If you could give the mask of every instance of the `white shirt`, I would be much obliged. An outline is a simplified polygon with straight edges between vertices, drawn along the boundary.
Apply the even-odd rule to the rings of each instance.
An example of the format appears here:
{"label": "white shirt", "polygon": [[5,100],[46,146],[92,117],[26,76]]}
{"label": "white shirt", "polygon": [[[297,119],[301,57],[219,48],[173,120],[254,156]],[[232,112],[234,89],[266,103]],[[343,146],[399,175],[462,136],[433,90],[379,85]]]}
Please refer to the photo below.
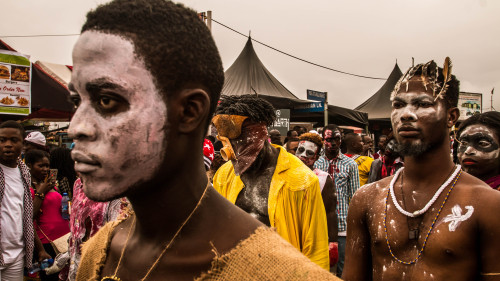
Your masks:
{"label": "white shirt", "polygon": [[2,229],[1,242],[1,250],[3,254],[4,263],[7,264],[13,263],[20,254],[23,254],[24,248],[23,222],[24,198],[24,187],[22,177],[19,168],[11,168],[0,164],[0,167],[3,171],[5,178],[5,187],[1,210],[1,225]]}

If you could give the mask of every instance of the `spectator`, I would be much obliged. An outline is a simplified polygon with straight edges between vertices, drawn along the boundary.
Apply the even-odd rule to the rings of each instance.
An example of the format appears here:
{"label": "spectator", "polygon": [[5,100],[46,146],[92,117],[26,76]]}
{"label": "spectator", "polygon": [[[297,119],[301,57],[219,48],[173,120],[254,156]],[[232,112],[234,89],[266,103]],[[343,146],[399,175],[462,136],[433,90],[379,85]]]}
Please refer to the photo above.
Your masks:
{"label": "spectator", "polygon": [[394,175],[398,170],[404,166],[403,160],[397,151],[397,143],[393,136],[392,131],[385,139],[384,155],[373,161],[371,167],[369,176],[368,183],[374,182],[382,179],[388,176]]}
{"label": "spectator", "polygon": [[457,155],[460,163],[465,171],[482,180],[494,189],[499,190],[500,186],[500,113],[493,111],[483,113],[474,115],[470,117],[461,124],[458,130],[458,143]]}
{"label": "spectator", "polygon": [[359,178],[360,187],[367,183],[373,158],[366,156],[361,155],[363,152],[364,144],[361,136],[355,133],[349,133],[344,136],[344,141],[346,145],[347,151],[345,155],[353,159],[358,166]]}
{"label": "spectator", "polygon": [[[70,231],[68,221],[63,219],[61,215],[61,204],[62,196],[58,191],[56,185],[56,178],[49,175],[50,165],[48,152],[36,149],[31,149],[26,153],[25,162],[30,170],[32,178],[32,185],[31,192],[33,199],[33,215],[35,220],[34,225],[38,236],[41,241],[46,252],[51,256],[55,258],[56,254],[51,242],[65,235]],[[41,271],[40,276],[42,281],[49,280],[58,280],[58,274],[48,275]]]}
{"label": "spectator", "polygon": [[269,132],[270,143],[282,146],[284,144],[281,141],[281,135],[279,131],[275,129],[274,129],[270,131]]}
{"label": "spectator", "polygon": [[50,168],[58,170],[57,175],[57,180],[60,194],[67,193],[71,201],[73,194],[73,189],[74,183],[77,177],[76,173],[74,169],[74,162],[71,158],[71,150],[67,148],[60,147],[53,150],[50,155]]}
{"label": "spectator", "polygon": [[24,129],[20,124],[14,121],[6,121],[0,124],[0,226],[0,241],[1,245],[0,258],[0,278],[7,280],[23,280],[23,267],[31,268],[34,248],[33,215],[33,203],[29,188],[31,183],[30,174],[27,167],[19,158],[23,149]]}
{"label": "spectator", "polygon": [[36,131],[31,131],[33,132],[28,133],[25,139],[24,140],[24,153],[26,154],[29,150],[33,149],[37,149],[42,150],[47,152],[50,150],[49,149],[46,145],[46,139],[44,135],[40,132]]}

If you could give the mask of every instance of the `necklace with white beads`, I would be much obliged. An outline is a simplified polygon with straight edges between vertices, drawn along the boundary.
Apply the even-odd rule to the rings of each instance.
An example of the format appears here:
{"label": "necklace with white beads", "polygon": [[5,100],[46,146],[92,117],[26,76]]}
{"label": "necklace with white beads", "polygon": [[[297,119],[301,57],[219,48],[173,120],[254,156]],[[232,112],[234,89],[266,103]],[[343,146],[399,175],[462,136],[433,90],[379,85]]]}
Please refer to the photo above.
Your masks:
{"label": "necklace with white beads", "polygon": [[441,194],[443,191],[451,182],[456,176],[461,169],[461,165],[457,165],[452,175],[444,182],[431,199],[422,209],[415,211],[411,213],[405,210],[401,207],[396,199],[394,192],[394,185],[400,174],[403,171],[404,167],[398,170],[394,176],[390,183],[390,192],[392,200],[396,208],[403,214],[409,217],[415,217],[419,216],[427,211],[433,204]]}

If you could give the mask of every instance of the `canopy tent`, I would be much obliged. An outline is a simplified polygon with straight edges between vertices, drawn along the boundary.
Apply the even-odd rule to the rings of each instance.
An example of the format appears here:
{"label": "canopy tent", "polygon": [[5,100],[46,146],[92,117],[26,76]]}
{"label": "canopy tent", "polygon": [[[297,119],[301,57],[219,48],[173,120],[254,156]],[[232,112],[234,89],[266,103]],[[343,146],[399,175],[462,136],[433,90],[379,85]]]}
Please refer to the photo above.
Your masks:
{"label": "canopy tent", "polygon": [[[69,93],[67,86],[68,73],[62,70],[66,66],[56,65],[48,63],[37,62],[32,64],[31,95],[31,114],[27,116],[11,115],[7,115],[9,119],[34,119],[42,121],[69,121],[73,111],[73,106],[68,99]],[[11,47],[0,39],[0,49],[17,52]]]}
{"label": "canopy tent", "polygon": [[396,63],[391,73],[386,81],[380,89],[373,95],[359,106],[354,109],[356,110],[368,113],[369,119],[371,121],[390,121],[390,117],[392,108],[391,104],[390,99],[391,94],[397,82],[403,74],[402,73],[397,63]]}
{"label": "canopy tent", "polygon": [[[299,99],[293,94],[269,72],[257,55],[253,47],[251,37],[249,37],[242,51],[235,61],[225,72],[225,82],[222,91],[222,95],[236,95],[255,94],[264,99],[268,100],[276,109],[293,109],[298,105],[312,102]],[[350,125],[364,127],[368,122],[368,117],[366,113],[359,112],[337,106],[329,105],[328,110],[329,122],[341,125]],[[307,122],[316,122],[322,124],[324,121],[324,112],[318,112],[296,113],[292,112],[291,121],[296,122],[302,121]]]}

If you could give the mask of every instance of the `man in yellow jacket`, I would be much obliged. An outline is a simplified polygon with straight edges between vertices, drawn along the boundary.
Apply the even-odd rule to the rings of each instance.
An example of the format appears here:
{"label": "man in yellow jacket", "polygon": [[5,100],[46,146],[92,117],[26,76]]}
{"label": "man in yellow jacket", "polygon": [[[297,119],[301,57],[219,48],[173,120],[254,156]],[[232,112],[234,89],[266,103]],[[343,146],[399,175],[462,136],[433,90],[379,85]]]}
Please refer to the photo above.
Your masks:
{"label": "man in yellow jacket", "polygon": [[226,160],[230,160],[219,169],[215,175],[213,183],[215,189],[226,198],[268,226],[275,227],[278,233],[311,260],[325,269],[329,270],[328,237],[326,215],[317,176],[297,158],[288,152],[282,147],[270,144],[267,140],[267,126],[271,125],[275,118],[274,109],[271,104],[264,100],[250,95],[242,96],[223,96],[217,109],[213,121],[218,133],[218,138],[222,141],[224,146],[221,150],[221,154]]}

